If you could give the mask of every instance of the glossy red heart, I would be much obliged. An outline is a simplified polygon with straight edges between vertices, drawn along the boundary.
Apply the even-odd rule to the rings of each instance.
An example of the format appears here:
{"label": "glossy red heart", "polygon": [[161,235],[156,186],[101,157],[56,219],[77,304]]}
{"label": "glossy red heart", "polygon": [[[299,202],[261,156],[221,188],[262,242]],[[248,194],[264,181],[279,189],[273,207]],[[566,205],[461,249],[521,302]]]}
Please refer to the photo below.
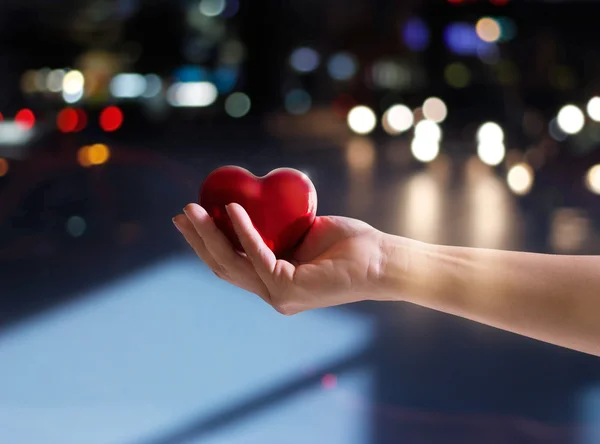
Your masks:
{"label": "glossy red heart", "polygon": [[277,169],[262,177],[255,176],[247,170],[236,166],[227,166],[216,169],[205,180],[200,190],[199,202],[213,219],[218,228],[222,231],[238,250],[243,250],[224,207],[231,203],[238,203],[247,211],[255,227],[269,248],[279,257],[289,255],[315,221],[317,206],[317,194],[314,186],[308,177],[300,171],[288,168]]}

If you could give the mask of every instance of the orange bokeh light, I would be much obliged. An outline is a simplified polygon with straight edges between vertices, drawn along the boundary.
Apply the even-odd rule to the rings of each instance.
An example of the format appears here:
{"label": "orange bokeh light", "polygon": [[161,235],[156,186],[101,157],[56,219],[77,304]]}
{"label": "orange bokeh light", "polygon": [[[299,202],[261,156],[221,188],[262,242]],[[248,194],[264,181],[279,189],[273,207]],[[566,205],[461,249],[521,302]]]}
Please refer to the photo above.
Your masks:
{"label": "orange bokeh light", "polygon": [[7,160],[3,158],[0,158],[0,177],[2,177],[6,175],[8,173],[9,169],[9,165]]}
{"label": "orange bokeh light", "polygon": [[106,163],[110,158],[110,150],[107,145],[101,144],[90,145],[81,147],[78,151],[77,155],[77,159],[79,164],[84,167],[90,167],[96,165],[101,165]]}

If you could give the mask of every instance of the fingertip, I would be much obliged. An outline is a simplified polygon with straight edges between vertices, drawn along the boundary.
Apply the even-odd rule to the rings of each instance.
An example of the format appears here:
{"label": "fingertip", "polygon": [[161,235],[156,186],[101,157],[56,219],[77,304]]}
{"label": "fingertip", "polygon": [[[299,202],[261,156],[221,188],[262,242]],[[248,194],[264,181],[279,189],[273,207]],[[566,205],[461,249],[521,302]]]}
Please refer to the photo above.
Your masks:
{"label": "fingertip", "polygon": [[231,211],[235,212],[238,212],[240,209],[243,210],[243,208],[240,204],[234,202],[227,204],[225,207],[229,215]]}
{"label": "fingertip", "polygon": [[189,218],[204,219],[208,214],[206,210],[201,206],[197,204],[193,203],[189,203],[191,204],[186,205],[183,210],[184,214]]}
{"label": "fingertip", "polygon": [[185,215],[179,214],[172,218],[172,221],[175,227],[180,231],[182,230],[183,224],[183,219],[187,218],[186,217]]}
{"label": "fingertip", "polygon": [[225,208],[228,215],[234,226],[243,226],[247,215],[245,211],[242,206],[236,203],[231,203],[227,205],[226,204]]}

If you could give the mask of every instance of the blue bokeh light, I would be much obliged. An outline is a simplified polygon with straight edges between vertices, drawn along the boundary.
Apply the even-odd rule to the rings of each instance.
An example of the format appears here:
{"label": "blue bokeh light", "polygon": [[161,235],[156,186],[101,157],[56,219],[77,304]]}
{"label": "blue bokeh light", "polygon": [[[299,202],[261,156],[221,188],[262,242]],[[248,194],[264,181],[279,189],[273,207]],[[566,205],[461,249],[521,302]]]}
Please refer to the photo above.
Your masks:
{"label": "blue bokeh light", "polygon": [[415,17],[407,20],[402,29],[402,37],[405,44],[408,48],[414,51],[422,51],[428,47],[430,40],[430,32],[426,22],[419,18]]}

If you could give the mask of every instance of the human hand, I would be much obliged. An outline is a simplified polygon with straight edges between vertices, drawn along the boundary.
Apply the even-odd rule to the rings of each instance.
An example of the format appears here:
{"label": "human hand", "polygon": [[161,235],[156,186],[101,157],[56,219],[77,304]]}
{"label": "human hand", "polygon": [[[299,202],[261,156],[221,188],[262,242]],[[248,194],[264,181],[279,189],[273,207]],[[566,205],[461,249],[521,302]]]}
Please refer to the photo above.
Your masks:
{"label": "human hand", "polygon": [[246,211],[238,204],[228,204],[227,211],[245,252],[237,252],[203,208],[195,204],[190,204],[173,220],[176,226],[201,259],[209,266],[218,277],[259,296],[282,314],[289,315],[312,309],[380,298],[380,284],[386,257],[384,245],[385,234],[361,221],[342,217],[317,217],[313,225],[289,261],[278,259],[266,245],[254,227]]}

